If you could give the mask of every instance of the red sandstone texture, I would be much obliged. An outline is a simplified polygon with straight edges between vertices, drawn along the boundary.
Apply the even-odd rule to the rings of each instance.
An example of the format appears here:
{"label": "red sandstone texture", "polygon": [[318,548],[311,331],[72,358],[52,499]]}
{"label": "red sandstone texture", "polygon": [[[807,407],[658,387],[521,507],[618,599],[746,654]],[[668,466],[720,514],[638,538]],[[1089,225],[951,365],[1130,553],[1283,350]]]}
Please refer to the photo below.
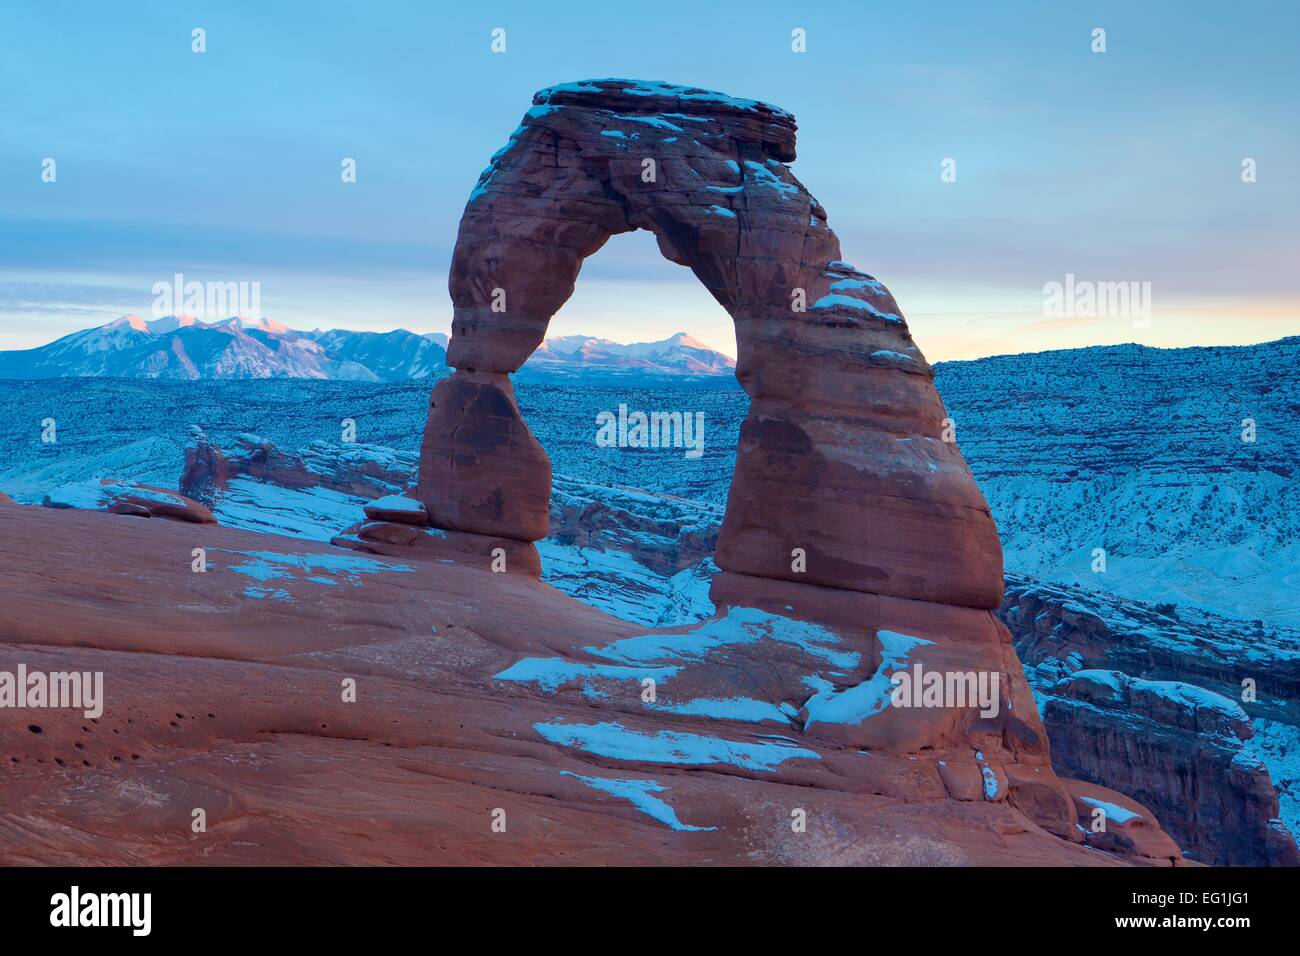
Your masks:
{"label": "red sandstone texture", "polygon": [[[1001,549],[989,510],[954,442],[929,366],[911,339],[900,309],[883,284],[843,262],[825,211],[792,174],[796,127],[793,117],[776,107],[691,88],[622,79],[565,84],[537,94],[521,125],[480,177],[461,221],[449,282],[455,313],[447,363],[459,370],[435,398],[425,433],[419,494],[439,526],[532,541],[545,534],[545,457],[529,436],[503,374],[516,371],[543,339],[549,320],[572,293],[582,262],[615,234],[642,228],[654,232],[664,256],[691,269],[736,322],[739,351],[737,375],[751,398],[716,560],[726,570],[936,602],[995,609],[1002,599]],[[796,570],[796,548],[806,557],[806,570]]]}
{"label": "red sandstone texture", "polygon": [[499,535],[531,542],[547,535],[551,472],[550,461],[521,418],[508,376],[499,372],[458,371],[453,377],[439,381],[432,394],[420,462],[420,495],[435,526],[487,535]]}
{"label": "red sandstone texture", "polygon": [[[11,507],[0,510],[0,670],[103,671],[105,708],[96,720],[70,709],[0,710],[0,859],[2,863],[405,864],[432,863],[549,863],[972,864],[1115,865],[1122,859],[1062,838],[1032,821],[1032,787],[1014,784],[1045,766],[1012,757],[1003,744],[1007,730],[982,732],[986,762],[1012,783],[995,799],[953,797],[940,763],[960,756],[977,765],[969,746],[903,754],[910,728],[881,736],[879,752],[770,724],[770,729],[646,707],[638,681],[596,680],[607,698],[496,677],[528,658],[610,664],[592,651],[644,633],[521,575],[495,574],[479,563],[408,557],[361,570],[338,562],[355,552],[208,525],[140,521],[102,513]],[[636,740],[670,732],[762,748],[759,765],[624,760],[545,739],[537,725],[573,728],[617,722]],[[724,662],[710,657],[681,675],[683,696],[784,695],[800,666],[796,647],[767,639],[734,647]],[[680,826],[717,828],[679,831],[588,781],[639,785],[670,808]],[[880,609],[880,623],[924,624],[898,601]],[[208,571],[191,570],[194,547],[207,548]],[[342,702],[343,680],[356,680],[356,703]],[[192,830],[193,810],[206,811],[207,832]],[[791,829],[795,810],[807,812],[806,832]],[[506,832],[491,829],[497,810],[505,811]],[[864,632],[856,621],[843,629],[847,641]],[[284,575],[261,581],[262,563]]]}

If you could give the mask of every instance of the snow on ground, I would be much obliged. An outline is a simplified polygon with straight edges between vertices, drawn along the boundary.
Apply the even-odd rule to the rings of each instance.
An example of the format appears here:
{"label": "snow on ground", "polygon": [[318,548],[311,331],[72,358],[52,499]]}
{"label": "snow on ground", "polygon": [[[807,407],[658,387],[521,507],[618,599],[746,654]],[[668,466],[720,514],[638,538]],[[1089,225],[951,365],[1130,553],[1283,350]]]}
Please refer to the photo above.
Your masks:
{"label": "snow on ground", "polygon": [[778,616],[755,608],[730,608],[725,616],[708,621],[689,631],[677,634],[652,633],[621,639],[605,646],[583,648],[587,653],[625,663],[677,661],[697,661],[719,649],[766,640],[791,645],[833,666],[838,674],[858,666],[860,655],[855,652],[840,650],[841,638],[820,625]]}
{"label": "snow on ground", "polygon": [[219,523],[247,530],[327,542],[333,537],[364,518],[363,507],[368,500],[325,488],[289,489],[244,477],[229,480],[228,490],[212,510]]}
{"label": "snow on ground", "polygon": [[617,722],[603,722],[594,724],[537,723],[533,728],[547,740],[558,745],[575,748],[606,758],[638,762],[696,766],[728,764],[751,770],[771,772],[780,764],[791,759],[822,759],[816,752],[797,746],[771,740],[741,742],[691,733],[661,730],[651,735],[626,728]]}
{"label": "snow on ground", "polygon": [[934,644],[932,641],[881,629],[876,633],[882,647],[881,660],[874,674],[867,681],[838,692],[832,684],[819,676],[809,678],[808,683],[816,692],[804,705],[807,715],[805,729],[809,729],[819,723],[858,725],[889,705],[894,686],[889,676],[896,671],[906,670],[910,653],[918,647]]}
{"label": "snow on ground", "polygon": [[683,824],[678,818],[674,808],[653,794],[666,792],[666,788],[653,780],[631,779],[620,780],[586,776],[566,771],[560,771],[564,775],[572,776],[592,788],[629,801],[637,809],[674,830],[691,832],[712,831],[716,827],[704,827]]}
{"label": "snow on ground", "polygon": [[708,597],[710,577],[716,569],[709,559],[671,576],[665,576],[648,568],[626,551],[565,545],[550,538],[536,543],[542,562],[543,580],[581,601],[623,620],[648,626],[669,627],[701,620],[715,611]]}
{"label": "snow on ground", "polygon": [[[411,566],[346,552],[335,554],[287,554],[278,552],[230,551],[223,549],[210,549],[209,554],[225,554],[236,555],[249,559],[228,566],[229,570],[261,583],[279,579],[298,579],[331,586],[339,584],[341,580],[353,586],[361,586],[362,575],[386,572],[410,572],[414,570]],[[209,559],[209,569],[218,567],[217,563]]]}

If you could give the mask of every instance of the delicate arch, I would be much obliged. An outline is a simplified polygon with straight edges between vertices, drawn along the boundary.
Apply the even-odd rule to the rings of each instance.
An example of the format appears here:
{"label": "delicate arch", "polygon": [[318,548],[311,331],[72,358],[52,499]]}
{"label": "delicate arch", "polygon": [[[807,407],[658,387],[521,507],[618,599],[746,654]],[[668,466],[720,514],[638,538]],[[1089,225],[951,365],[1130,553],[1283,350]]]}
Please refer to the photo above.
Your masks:
{"label": "delicate arch", "polygon": [[715,560],[724,570],[902,597],[988,608],[999,606],[1002,588],[1001,549],[987,505],[954,443],[943,440],[944,411],[928,364],[913,342],[897,305],[882,283],[844,263],[825,211],[792,174],[796,126],[793,116],[774,106],[698,89],[644,81],[602,80],[566,84],[538,92],[521,125],[480,176],[461,220],[449,284],[455,312],[447,362],[457,370],[434,391],[422,449],[419,493],[437,526],[530,541],[546,536],[550,462],[521,419],[509,379],[541,342],[551,318],[572,294],[582,262],[613,235],[644,227],[653,232],[665,257],[689,267],[736,322],[738,377],[751,399]]}

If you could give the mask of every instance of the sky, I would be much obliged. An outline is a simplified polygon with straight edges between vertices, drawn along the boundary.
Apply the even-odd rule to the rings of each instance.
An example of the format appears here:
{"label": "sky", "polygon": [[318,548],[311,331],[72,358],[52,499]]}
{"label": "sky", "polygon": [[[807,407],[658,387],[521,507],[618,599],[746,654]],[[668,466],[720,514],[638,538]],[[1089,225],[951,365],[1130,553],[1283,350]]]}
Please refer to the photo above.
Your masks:
{"label": "sky", "polygon": [[[1134,341],[1164,347],[1258,342],[1300,332],[1300,134],[1299,3],[1277,0],[1228,5],[1206,2],[825,2],[810,6],[785,2],[524,3],[348,2],[135,2],[3,0],[0,28],[0,348],[28,348],[128,313],[150,316],[154,284],[181,272],[188,281],[258,281],[263,315],[297,328],[450,331],[447,271],[461,211],[482,168],[518,125],[536,90],[565,81],[614,76],[684,83],[776,103],[797,116],[799,157],[791,170],[826,207],[846,260],[883,281],[895,295],[924,354],[935,360]],[[585,333],[625,342],[661,339],[681,329],[734,356],[732,322],[686,269],[663,260],[647,232],[615,237],[585,264],[574,296],[551,322],[550,335]],[[1045,286],[1077,282],[1132,282],[1147,293],[1142,315],[1055,314],[1046,305]],[[340,181],[342,158],[357,160],[357,182]],[[193,28],[206,30],[206,53],[192,52]],[[805,31],[806,53],[791,50],[794,29]],[[505,30],[505,52],[492,52],[493,29]],[[1105,29],[1106,52],[1093,52],[1095,28]],[[55,159],[55,182],[42,181],[45,158]],[[1255,182],[1242,182],[1245,159],[1254,160]],[[943,181],[947,159],[955,160],[956,181]]]}

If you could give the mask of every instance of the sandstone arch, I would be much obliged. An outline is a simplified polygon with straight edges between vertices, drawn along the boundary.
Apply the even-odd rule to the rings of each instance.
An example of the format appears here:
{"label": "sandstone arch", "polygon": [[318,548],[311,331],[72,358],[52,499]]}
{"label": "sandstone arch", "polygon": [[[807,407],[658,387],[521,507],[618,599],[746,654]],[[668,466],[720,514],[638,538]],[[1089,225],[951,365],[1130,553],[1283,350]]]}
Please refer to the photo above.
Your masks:
{"label": "sandstone arch", "polygon": [[[956,445],[943,439],[945,413],[931,374],[891,294],[872,277],[844,263],[826,213],[786,165],[795,159],[796,120],[778,107],[688,87],[626,79],[563,84],[537,93],[522,123],[480,176],[461,220],[449,284],[455,312],[447,362],[457,370],[434,390],[421,455],[419,495],[438,527],[529,541],[546,536],[550,462],[521,419],[509,379],[544,338],[548,322],[572,293],[582,262],[614,234],[648,228],[667,259],[689,267],[736,322],[739,380],[750,397],[716,560],[727,571],[897,597],[983,608],[999,606],[1002,590],[1002,552],[991,514]],[[792,570],[792,550],[806,552],[806,572]]]}

